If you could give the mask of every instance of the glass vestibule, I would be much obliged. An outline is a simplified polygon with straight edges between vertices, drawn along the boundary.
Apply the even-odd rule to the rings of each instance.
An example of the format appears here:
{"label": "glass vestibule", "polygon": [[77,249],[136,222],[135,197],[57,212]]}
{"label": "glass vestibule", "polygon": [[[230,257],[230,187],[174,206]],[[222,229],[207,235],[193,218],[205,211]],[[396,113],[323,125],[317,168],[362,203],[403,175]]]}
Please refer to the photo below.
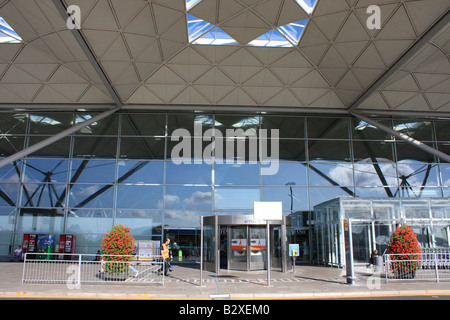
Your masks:
{"label": "glass vestibule", "polygon": [[391,234],[397,226],[406,224],[412,227],[422,248],[430,247],[434,248],[443,247],[450,247],[449,231],[450,227],[450,216],[441,213],[444,207],[449,210],[450,200],[429,198],[413,199],[394,199],[358,198],[342,197],[314,206],[315,226],[315,236],[316,262],[329,265],[340,266],[345,265],[343,219],[351,219],[352,223],[353,257],[355,264],[368,264],[371,253],[376,249],[380,255],[384,254]]}
{"label": "glass vestibule", "polygon": [[[218,273],[222,269],[250,271],[267,269],[267,227],[264,221],[253,220],[253,216],[249,215],[230,215],[228,216],[220,216],[204,217],[204,255],[203,259],[206,270]],[[269,228],[270,244],[269,251],[271,262],[271,270],[287,271],[290,260],[285,258],[287,255],[286,242],[281,239],[287,239],[286,232],[286,224],[290,225],[291,217],[283,217],[282,220],[269,221]],[[213,235],[217,239],[210,240]],[[210,250],[214,246],[214,253]]]}

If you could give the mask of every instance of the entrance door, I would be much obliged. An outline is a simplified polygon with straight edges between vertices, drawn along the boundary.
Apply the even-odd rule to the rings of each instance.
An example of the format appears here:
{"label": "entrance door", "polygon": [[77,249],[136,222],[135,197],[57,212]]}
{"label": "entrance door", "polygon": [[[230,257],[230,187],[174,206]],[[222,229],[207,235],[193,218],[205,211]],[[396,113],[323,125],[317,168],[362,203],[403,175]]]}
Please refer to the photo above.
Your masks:
{"label": "entrance door", "polygon": [[249,229],[250,247],[249,254],[250,252],[249,266],[249,270],[264,270],[266,262],[266,228],[262,227],[250,226]]}
{"label": "entrance door", "polygon": [[230,227],[228,232],[229,238],[229,246],[228,265],[228,269],[241,270],[248,270],[247,265],[247,259],[248,233],[247,226]]}

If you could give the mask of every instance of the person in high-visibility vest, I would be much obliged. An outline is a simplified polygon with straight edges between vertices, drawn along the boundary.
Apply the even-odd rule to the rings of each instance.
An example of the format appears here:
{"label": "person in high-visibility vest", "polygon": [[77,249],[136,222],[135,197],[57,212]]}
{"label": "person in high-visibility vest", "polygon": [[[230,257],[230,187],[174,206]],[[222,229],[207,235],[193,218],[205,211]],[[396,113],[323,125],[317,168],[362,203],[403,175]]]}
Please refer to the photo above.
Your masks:
{"label": "person in high-visibility vest", "polygon": [[[170,239],[168,238],[166,238],[164,243],[161,246],[161,255],[164,262],[164,270],[165,276],[167,276],[169,271],[170,265],[169,258],[170,260],[169,249]],[[160,271],[162,271],[163,267],[161,267]]]}

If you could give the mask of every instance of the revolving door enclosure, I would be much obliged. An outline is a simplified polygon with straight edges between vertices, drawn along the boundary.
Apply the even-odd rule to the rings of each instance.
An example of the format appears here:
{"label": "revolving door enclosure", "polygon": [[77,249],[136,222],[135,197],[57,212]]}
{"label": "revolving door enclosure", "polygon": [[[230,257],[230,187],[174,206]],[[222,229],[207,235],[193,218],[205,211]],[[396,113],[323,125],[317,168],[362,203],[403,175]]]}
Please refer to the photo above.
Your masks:
{"label": "revolving door enclosure", "polygon": [[[203,261],[205,270],[219,273],[220,269],[251,271],[254,270],[267,270],[267,226],[266,221],[260,220],[254,220],[253,215],[228,215],[226,216],[211,216],[203,218]],[[277,270],[285,272],[291,268],[290,264],[291,260],[286,258],[287,252],[286,246],[288,242],[286,230],[291,224],[291,217],[283,217],[283,220],[273,220],[269,221],[269,250],[271,270]]]}

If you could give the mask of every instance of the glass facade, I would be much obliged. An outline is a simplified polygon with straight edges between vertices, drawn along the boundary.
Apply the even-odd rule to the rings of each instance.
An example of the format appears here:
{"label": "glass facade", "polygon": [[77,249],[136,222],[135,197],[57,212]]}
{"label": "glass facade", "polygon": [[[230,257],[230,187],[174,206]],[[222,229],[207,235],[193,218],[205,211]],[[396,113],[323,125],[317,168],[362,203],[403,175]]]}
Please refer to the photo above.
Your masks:
{"label": "glass facade", "polygon": [[[312,256],[311,241],[320,236],[331,237],[331,233],[314,235],[312,220],[321,221],[313,213],[314,206],[337,197],[380,198],[444,198],[450,195],[450,165],[383,132],[368,124],[350,117],[300,116],[295,115],[179,113],[151,113],[125,112],[116,114],[88,126],[74,134],[0,169],[0,256],[7,256],[13,247],[21,243],[25,233],[77,234],[77,253],[94,253],[98,250],[103,236],[115,224],[127,224],[136,239],[160,239],[168,229],[175,234],[199,228],[201,216],[231,214],[253,214],[253,201],[282,201],[285,216],[291,214],[309,260]],[[95,112],[70,112],[0,113],[0,157],[6,157],[76,124],[91,119]],[[400,132],[407,134],[444,152],[449,149],[448,121],[376,120]],[[247,135],[259,137],[261,143],[267,145],[267,157],[275,149],[269,142],[273,129],[279,130],[279,161],[275,174],[262,174],[271,164],[264,161],[253,161],[251,139],[239,137],[225,138],[228,130],[242,129]],[[180,153],[181,139],[173,139],[176,129],[184,129],[193,139]],[[443,210],[435,214],[446,215],[449,202],[442,201]],[[242,154],[236,146],[243,141],[246,151]],[[185,160],[180,163],[174,160],[175,154]],[[216,129],[213,138],[209,129]],[[265,129],[268,136],[260,136]],[[228,143],[235,146],[231,152]]]}

